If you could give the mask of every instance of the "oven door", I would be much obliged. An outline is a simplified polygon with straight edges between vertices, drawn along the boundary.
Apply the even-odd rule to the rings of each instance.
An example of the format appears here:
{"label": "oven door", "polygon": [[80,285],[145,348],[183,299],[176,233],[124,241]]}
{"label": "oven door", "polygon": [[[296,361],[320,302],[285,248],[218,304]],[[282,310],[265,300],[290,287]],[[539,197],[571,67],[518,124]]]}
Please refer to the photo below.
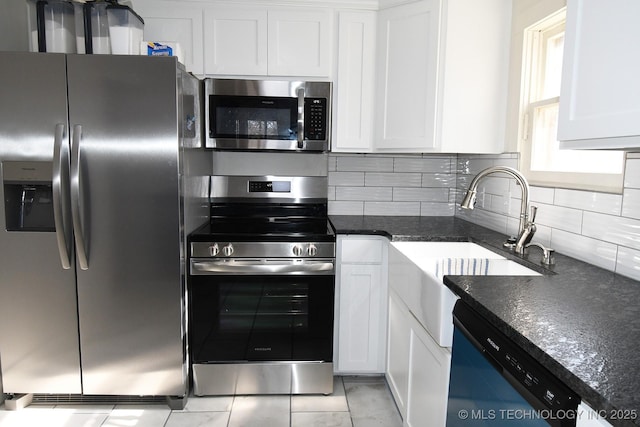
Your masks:
{"label": "oven door", "polygon": [[265,270],[255,274],[243,274],[237,270],[233,273],[192,274],[190,278],[190,311],[191,315],[190,334],[191,355],[194,364],[264,362],[331,362],[333,354],[334,274],[305,274],[269,273]]}

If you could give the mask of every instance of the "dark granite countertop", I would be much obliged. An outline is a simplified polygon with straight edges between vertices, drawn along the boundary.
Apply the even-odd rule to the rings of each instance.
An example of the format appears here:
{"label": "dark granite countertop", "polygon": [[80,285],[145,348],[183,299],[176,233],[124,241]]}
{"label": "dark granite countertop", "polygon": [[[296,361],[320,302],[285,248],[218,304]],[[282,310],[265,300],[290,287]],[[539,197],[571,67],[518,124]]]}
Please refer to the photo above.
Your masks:
{"label": "dark granite countertop", "polygon": [[393,241],[474,241],[544,274],[538,277],[524,276],[445,276],[444,283],[472,307],[524,349],[577,393],[594,409],[607,414],[610,423],[616,426],[640,425],[640,282],[560,254],[556,254],[556,264],[549,270],[540,266],[541,251],[535,248],[530,255],[522,257],[501,249],[504,235],[455,217],[330,216],[337,234],[373,234],[386,236]]}

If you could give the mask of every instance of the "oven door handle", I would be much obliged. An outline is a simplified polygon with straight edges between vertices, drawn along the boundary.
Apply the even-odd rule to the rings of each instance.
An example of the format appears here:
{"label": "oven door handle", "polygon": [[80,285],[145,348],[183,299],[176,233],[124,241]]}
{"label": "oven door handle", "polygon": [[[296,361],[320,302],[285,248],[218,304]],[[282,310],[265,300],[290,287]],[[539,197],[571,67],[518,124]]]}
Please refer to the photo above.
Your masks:
{"label": "oven door handle", "polygon": [[192,260],[190,271],[191,275],[237,274],[269,274],[273,275],[282,274],[334,274],[335,269],[334,260],[325,259],[323,260],[306,260],[302,262],[263,262],[247,261],[209,260],[205,261],[197,260]]}

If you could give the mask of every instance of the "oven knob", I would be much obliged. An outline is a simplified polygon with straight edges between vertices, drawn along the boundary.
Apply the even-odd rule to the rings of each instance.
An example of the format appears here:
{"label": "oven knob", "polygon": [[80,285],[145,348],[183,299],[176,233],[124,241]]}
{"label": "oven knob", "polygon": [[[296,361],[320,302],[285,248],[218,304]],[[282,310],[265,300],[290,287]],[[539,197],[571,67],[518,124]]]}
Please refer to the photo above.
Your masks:
{"label": "oven knob", "polygon": [[234,250],[233,245],[229,243],[228,245],[223,247],[223,254],[226,256],[230,256],[233,254]]}
{"label": "oven knob", "polygon": [[307,254],[310,256],[316,256],[318,251],[316,245],[312,244],[310,244],[307,249]]}
{"label": "oven knob", "polygon": [[303,245],[294,245],[292,251],[293,249],[293,254],[298,257],[302,256],[304,250],[302,246]]}
{"label": "oven knob", "polygon": [[216,243],[212,244],[214,245],[209,246],[210,254],[211,256],[215,256],[219,254],[220,250],[218,244]]}

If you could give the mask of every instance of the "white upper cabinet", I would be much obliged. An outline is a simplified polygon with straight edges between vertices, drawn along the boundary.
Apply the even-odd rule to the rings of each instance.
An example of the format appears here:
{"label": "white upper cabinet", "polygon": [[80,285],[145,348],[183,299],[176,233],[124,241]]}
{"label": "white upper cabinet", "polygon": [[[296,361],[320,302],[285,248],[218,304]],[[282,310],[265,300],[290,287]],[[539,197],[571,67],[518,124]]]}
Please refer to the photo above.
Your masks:
{"label": "white upper cabinet", "polygon": [[504,150],[509,49],[510,45],[511,0],[423,0],[379,11],[377,47],[378,51],[376,93],[375,136],[373,151],[400,152],[449,152],[498,153]]}
{"label": "white upper cabinet", "polygon": [[252,8],[231,8],[217,7],[205,9],[205,70],[206,74],[247,75],[267,75],[267,60],[268,44],[267,37],[268,19],[267,10],[256,10]]}
{"label": "white upper cabinet", "polygon": [[178,1],[135,0],[134,9],[144,20],[144,41],[179,42],[184,57],[179,59],[184,63],[186,69],[196,75],[204,74],[203,57],[204,52],[203,45],[203,7],[197,4]]}
{"label": "white upper cabinet", "polygon": [[337,60],[333,92],[334,100],[332,151],[337,152],[369,152],[372,147],[374,99],[375,63],[375,41],[376,13],[371,11],[340,11],[338,15],[338,45]]}
{"label": "white upper cabinet", "polygon": [[331,69],[332,41],[332,15],[331,10],[303,8],[289,9],[249,7],[230,7],[215,5],[205,8],[205,40],[205,74],[240,75],[329,77]]}
{"label": "white upper cabinet", "polygon": [[640,26],[637,21],[640,16],[640,3],[636,0],[617,0],[614,8],[608,0],[568,0],[558,131],[558,138],[561,142],[561,148],[582,149],[613,149],[640,148],[640,85],[637,80],[640,73],[640,56],[635,53],[640,37]]}
{"label": "white upper cabinet", "polygon": [[314,9],[305,9],[301,10],[270,10],[268,16],[268,75],[277,75],[310,76],[326,77],[330,76],[332,60],[332,45],[333,41],[332,14],[330,10]]}

